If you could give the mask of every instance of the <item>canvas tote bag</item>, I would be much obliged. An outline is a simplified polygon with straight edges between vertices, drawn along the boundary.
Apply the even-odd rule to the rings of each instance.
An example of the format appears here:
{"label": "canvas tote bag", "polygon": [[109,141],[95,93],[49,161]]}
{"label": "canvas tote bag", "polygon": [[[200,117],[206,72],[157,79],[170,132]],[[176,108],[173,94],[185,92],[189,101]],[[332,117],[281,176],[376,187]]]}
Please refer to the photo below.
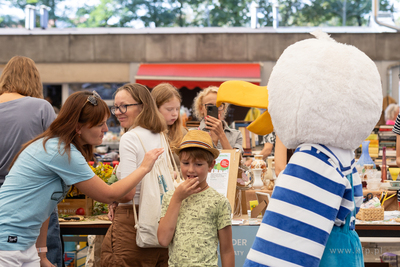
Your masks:
{"label": "canvas tote bag", "polygon": [[[136,245],[142,248],[147,248],[162,247],[158,241],[157,234],[158,224],[160,219],[162,200],[165,193],[174,189],[173,169],[170,156],[171,158],[169,147],[164,134],[160,132],[161,146],[165,148],[166,153],[163,153],[155,163],[151,171],[143,178],[141,183],[140,204],[140,214],[138,220],[134,200],[133,198],[133,206],[135,222],[135,229],[137,230],[136,237]],[[145,152],[147,151],[142,141],[137,133],[133,131],[138,137]]]}

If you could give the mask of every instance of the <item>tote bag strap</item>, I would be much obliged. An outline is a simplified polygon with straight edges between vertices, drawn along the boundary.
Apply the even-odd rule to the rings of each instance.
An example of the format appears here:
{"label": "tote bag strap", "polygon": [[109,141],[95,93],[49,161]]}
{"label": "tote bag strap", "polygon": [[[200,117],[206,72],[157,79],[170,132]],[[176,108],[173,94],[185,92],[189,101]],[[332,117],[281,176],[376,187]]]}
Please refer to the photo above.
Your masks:
{"label": "tote bag strap", "polygon": [[133,211],[135,222],[135,229],[137,229],[138,219],[136,210],[134,196],[133,198]]}
{"label": "tote bag strap", "polygon": [[134,131],[131,132],[135,133],[139,140],[145,152],[146,154],[147,152],[147,151],[139,135]]}
{"label": "tote bag strap", "polygon": [[[135,228],[137,228],[138,221],[135,202],[134,198],[134,196],[132,201],[133,203],[133,211],[136,224],[135,223]],[[160,133],[160,139],[162,147],[164,142],[164,147],[165,149],[165,144],[168,148],[170,152],[169,146],[165,139],[165,137],[163,133]],[[147,152],[147,151],[139,135],[134,131],[131,132],[134,132],[136,134],[145,152],[146,154]],[[167,152],[167,161],[169,156]],[[176,167],[176,164],[175,165]]]}
{"label": "tote bag strap", "polygon": [[[180,173],[177,167],[175,160],[174,160],[172,152],[168,143],[166,140],[164,133],[160,133],[161,144],[163,147],[168,149],[168,152],[166,153],[167,157],[167,161],[169,166],[171,166],[171,160],[173,164],[172,168],[172,169],[176,171],[177,175],[177,180],[180,181],[181,181]],[[138,222],[135,201],[133,196],[133,211],[136,224],[135,225],[135,229]],[[146,154],[147,152],[147,151],[139,135],[134,131],[131,132],[134,132],[136,134],[145,152]]]}
{"label": "tote bag strap", "polygon": [[168,151],[167,156],[168,154],[169,159],[168,160],[168,165],[172,167],[172,171],[175,171],[177,175],[177,177],[176,179],[178,183],[181,182],[182,179],[181,178],[180,172],[177,166],[175,161],[174,156],[171,149],[169,144],[166,139],[165,135],[162,132],[162,138],[164,142],[165,145],[164,148],[167,147]]}
{"label": "tote bag strap", "polygon": [[[135,228],[137,228],[138,221],[135,202],[134,196],[132,200],[133,204],[133,212],[135,220]],[[134,131],[131,132],[135,133],[139,140],[145,152],[146,154],[147,152],[147,151],[139,135]]]}

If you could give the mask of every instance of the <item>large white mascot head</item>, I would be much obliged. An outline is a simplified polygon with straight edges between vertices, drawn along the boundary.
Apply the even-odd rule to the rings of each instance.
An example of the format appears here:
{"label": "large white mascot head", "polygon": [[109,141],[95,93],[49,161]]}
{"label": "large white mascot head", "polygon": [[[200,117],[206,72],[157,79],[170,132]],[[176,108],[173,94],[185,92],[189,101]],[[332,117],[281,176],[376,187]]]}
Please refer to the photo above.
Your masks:
{"label": "large white mascot head", "polygon": [[268,85],[269,97],[269,110],[276,133],[287,148],[294,148],[303,143],[318,143],[346,149],[355,149],[370,134],[380,117],[382,106],[382,93],[380,77],[376,66],[372,60],[354,46],[342,44],[335,41],[323,32],[319,31],[313,33],[317,39],[309,39],[295,43],[287,48],[280,57],[271,74]]}
{"label": "large white mascot head", "polygon": [[[268,108],[269,113],[255,122],[254,131],[264,134],[273,130],[269,125],[272,120],[274,130],[287,148],[296,148],[299,144],[307,143],[323,144],[345,149],[356,149],[370,133],[381,116],[382,102],[382,91],[380,78],[376,65],[367,55],[354,46],[338,43],[323,32],[318,30],[312,33],[316,38],[307,39],[296,43],[288,47],[279,58],[271,74],[267,87],[259,87],[236,81],[232,81],[222,84],[218,93],[217,104],[224,102],[230,102],[238,105]],[[244,91],[243,95],[236,93]],[[250,92],[255,88],[254,93]]]}

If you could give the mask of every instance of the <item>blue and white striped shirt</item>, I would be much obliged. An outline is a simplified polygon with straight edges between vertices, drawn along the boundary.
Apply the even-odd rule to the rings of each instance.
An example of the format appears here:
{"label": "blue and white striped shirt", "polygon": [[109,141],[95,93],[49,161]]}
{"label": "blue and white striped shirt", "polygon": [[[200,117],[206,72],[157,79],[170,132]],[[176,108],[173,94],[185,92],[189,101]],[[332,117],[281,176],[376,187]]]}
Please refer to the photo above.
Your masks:
{"label": "blue and white striped shirt", "polygon": [[395,134],[400,135],[400,114],[399,114],[396,119],[394,126],[392,130]]}
{"label": "blue and white striped shirt", "polygon": [[[302,144],[296,150],[285,169],[279,176],[268,207],[244,266],[305,266],[309,267],[318,266],[333,225],[339,226],[345,223],[345,219],[353,210],[355,200],[357,212],[362,202],[362,187],[360,178],[355,167],[354,155],[352,151],[322,145],[310,144]],[[350,182],[345,176],[352,173],[353,179],[354,197]],[[352,216],[350,228],[354,230],[355,218]]]}

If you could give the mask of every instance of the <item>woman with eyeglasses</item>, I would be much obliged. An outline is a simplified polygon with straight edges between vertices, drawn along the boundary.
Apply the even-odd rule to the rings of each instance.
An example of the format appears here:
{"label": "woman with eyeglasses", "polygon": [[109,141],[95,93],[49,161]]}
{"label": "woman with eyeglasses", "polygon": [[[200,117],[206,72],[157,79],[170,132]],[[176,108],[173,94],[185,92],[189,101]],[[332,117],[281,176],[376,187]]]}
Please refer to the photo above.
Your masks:
{"label": "woman with eyeglasses", "polygon": [[194,116],[201,120],[200,124],[199,129],[205,131],[209,131],[211,137],[213,142],[217,149],[238,149],[242,152],[243,151],[242,144],[243,137],[240,131],[235,129],[230,128],[224,120],[227,113],[228,104],[224,103],[218,108],[218,119],[207,115],[207,106],[216,106],[218,87],[211,86],[201,91],[200,91],[194,100],[193,106]]}
{"label": "woman with eyeglasses", "polygon": [[125,179],[117,182],[110,186],[93,173],[87,162],[93,155],[93,146],[101,144],[104,133],[108,130],[106,122],[110,115],[109,107],[96,93],[84,92],[76,92],[67,99],[58,116],[46,131],[24,145],[11,164],[11,168],[0,191],[0,266],[41,266],[38,252],[46,252],[44,230],[47,229],[49,216],[56,206],[66,195],[71,185],[75,185],[84,194],[100,202],[109,203],[118,199],[126,194],[150,171],[159,155],[163,152],[163,149],[155,149],[148,152],[140,166]]}
{"label": "woman with eyeglasses", "polygon": [[[156,104],[149,91],[145,86],[135,83],[130,83],[118,88],[115,93],[114,104],[110,111],[116,116],[120,123],[121,127],[128,130],[121,137],[119,146],[120,162],[116,173],[118,180],[125,180],[127,175],[139,167],[144,157],[144,146],[147,151],[151,149],[163,147],[161,140],[161,133],[165,132],[167,128],[166,122],[164,118],[158,110]],[[140,210],[140,205],[141,183],[139,182],[129,193],[117,200],[118,203],[109,205],[109,217],[112,222],[102,243],[101,256],[101,267],[128,266],[144,266],[148,267],[153,266],[168,267],[168,250],[165,248],[141,248],[136,245],[136,235],[135,222],[133,212],[133,198],[139,217],[141,212],[146,212]]]}

